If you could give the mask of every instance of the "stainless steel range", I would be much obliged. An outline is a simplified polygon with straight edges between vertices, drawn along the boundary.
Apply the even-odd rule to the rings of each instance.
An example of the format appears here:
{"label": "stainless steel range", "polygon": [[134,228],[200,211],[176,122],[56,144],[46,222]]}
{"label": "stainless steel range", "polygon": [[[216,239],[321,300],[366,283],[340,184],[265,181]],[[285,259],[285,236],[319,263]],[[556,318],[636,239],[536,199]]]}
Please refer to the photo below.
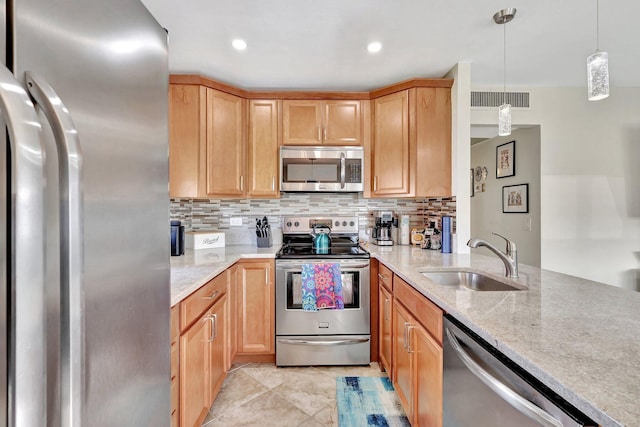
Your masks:
{"label": "stainless steel range", "polygon": [[[276,255],[276,366],[341,365],[365,365],[370,363],[370,316],[369,253],[358,244],[358,217],[283,217],[283,246]],[[316,311],[304,311],[302,298],[302,270],[305,263],[309,269],[319,263],[336,263],[340,266],[344,309],[323,309]],[[331,229],[329,249],[314,249],[312,233],[319,228]]]}

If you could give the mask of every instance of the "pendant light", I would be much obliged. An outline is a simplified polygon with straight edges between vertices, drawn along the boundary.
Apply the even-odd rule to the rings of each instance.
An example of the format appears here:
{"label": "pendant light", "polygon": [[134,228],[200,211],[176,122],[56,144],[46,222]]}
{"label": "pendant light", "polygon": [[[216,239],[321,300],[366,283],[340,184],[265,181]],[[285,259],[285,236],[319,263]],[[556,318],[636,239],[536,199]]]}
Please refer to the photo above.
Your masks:
{"label": "pendant light", "polygon": [[493,18],[496,24],[503,25],[504,34],[503,35],[504,50],[503,51],[504,55],[503,72],[504,85],[503,90],[503,104],[499,106],[498,119],[498,134],[501,136],[507,136],[511,134],[511,105],[506,102],[506,24],[515,18],[516,8],[507,8],[494,13]]}
{"label": "pendant light", "polygon": [[595,101],[607,98],[609,95],[609,81],[608,58],[608,53],[599,51],[599,0],[596,0],[596,51],[587,58],[588,98],[591,101]]}

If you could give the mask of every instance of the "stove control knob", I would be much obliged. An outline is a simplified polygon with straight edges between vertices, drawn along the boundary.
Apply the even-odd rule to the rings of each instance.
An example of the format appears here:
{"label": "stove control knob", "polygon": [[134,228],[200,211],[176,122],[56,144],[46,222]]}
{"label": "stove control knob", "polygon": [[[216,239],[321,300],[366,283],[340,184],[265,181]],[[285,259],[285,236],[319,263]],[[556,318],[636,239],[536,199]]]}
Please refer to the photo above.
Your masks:
{"label": "stove control knob", "polygon": [[352,227],[355,226],[355,222],[354,221],[350,221],[349,225]]}
{"label": "stove control knob", "polygon": [[292,224],[289,220],[286,224],[287,227],[291,227],[292,225]]}
{"label": "stove control knob", "polygon": [[294,224],[295,227],[297,227],[301,224],[297,221],[295,221]]}
{"label": "stove control knob", "polygon": [[340,223],[339,221],[335,221],[335,224],[333,224],[337,227],[339,227]]}
{"label": "stove control knob", "polygon": [[342,224],[343,227],[346,227],[347,226],[347,222],[345,221],[343,221]]}

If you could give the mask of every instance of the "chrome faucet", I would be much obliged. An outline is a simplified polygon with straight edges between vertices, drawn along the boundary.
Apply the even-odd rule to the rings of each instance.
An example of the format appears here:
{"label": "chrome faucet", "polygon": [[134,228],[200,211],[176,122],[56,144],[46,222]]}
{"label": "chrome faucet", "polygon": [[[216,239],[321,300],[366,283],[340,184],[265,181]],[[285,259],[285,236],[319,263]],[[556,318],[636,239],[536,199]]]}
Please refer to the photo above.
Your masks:
{"label": "chrome faucet", "polygon": [[484,246],[496,254],[504,263],[506,270],[506,277],[513,278],[518,278],[518,271],[517,250],[515,242],[512,241],[501,235],[496,233],[491,233],[502,238],[506,241],[506,253],[502,252],[489,242],[479,238],[473,238],[468,241],[467,245],[472,248],[476,248]]}

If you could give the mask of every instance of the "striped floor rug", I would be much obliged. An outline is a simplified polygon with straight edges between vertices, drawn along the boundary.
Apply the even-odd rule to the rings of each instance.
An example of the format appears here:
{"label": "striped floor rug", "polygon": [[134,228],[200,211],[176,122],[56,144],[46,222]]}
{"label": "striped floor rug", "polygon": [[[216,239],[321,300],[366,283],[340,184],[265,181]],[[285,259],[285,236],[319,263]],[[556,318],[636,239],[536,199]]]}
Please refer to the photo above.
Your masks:
{"label": "striped floor rug", "polygon": [[402,427],[410,425],[391,382],[388,377],[336,377],[337,393],[336,398],[337,402],[339,426],[344,427],[382,426],[389,427]]}

